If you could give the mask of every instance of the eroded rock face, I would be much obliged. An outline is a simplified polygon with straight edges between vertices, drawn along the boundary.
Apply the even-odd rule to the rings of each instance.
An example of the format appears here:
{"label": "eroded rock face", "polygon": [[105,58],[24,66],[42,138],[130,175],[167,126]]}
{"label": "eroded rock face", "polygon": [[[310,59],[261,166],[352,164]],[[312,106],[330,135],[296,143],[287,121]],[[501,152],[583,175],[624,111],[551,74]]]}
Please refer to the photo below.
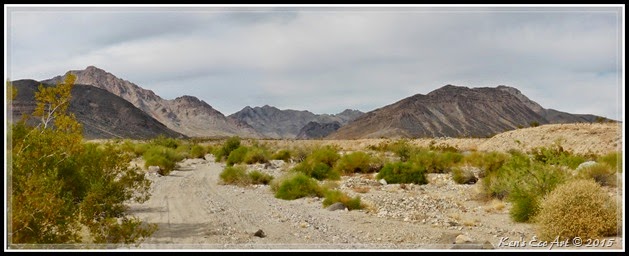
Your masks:
{"label": "eroded rock face", "polygon": [[[308,111],[301,111],[288,109],[282,110],[272,106],[266,105],[262,107],[246,107],[228,117],[232,118],[248,124],[265,137],[272,138],[295,138],[301,136],[301,131],[312,122],[322,124],[338,123],[339,127],[357,118],[364,113],[357,110],[353,110],[347,109],[340,113],[332,115],[325,114],[318,115]],[[308,138],[307,135],[303,135],[302,138]]]}
{"label": "eroded rock face", "polygon": [[[183,135],[170,129],[160,122],[147,114],[122,98],[117,96],[106,90],[87,85],[75,84],[71,92],[72,97],[67,111],[74,114],[77,120],[83,127],[83,136],[87,139],[108,139],[115,138],[148,139],[163,135],[169,137],[183,137]],[[32,114],[36,106],[34,95],[40,83],[34,80],[19,80],[11,82],[18,91],[16,97],[13,101],[13,120],[19,120],[23,114]],[[29,123],[36,122],[32,117]]]}
{"label": "eroded rock face", "polygon": [[192,96],[184,96],[171,100],[164,99],[154,93],[126,80],[121,79],[103,70],[93,66],[89,66],[84,70],[76,70],[68,71],[65,75],[56,77],[41,82],[54,84],[58,81],[63,80],[69,72],[77,76],[75,83],[89,85],[106,90],[126,100],[135,106],[171,129],[187,136],[200,136],[205,137],[228,136],[238,135],[242,137],[251,137],[256,138],[261,136],[255,130],[246,124],[226,117],[220,112],[212,108],[209,104]]}
{"label": "eroded rock face", "polygon": [[419,94],[409,97],[392,104],[366,113],[326,138],[331,139],[339,139],[415,137],[486,137],[521,127],[529,127],[533,121],[539,124],[579,122],[590,122],[597,118],[591,115],[576,115],[549,109],[545,109],[522,94],[517,89],[507,86],[472,88],[450,85],[446,85],[425,95]]}
{"label": "eroded rock face", "polygon": [[299,132],[296,138],[299,139],[314,139],[321,138],[325,137],[339,129],[341,126],[341,124],[337,122],[329,123],[310,122],[304,126]]}

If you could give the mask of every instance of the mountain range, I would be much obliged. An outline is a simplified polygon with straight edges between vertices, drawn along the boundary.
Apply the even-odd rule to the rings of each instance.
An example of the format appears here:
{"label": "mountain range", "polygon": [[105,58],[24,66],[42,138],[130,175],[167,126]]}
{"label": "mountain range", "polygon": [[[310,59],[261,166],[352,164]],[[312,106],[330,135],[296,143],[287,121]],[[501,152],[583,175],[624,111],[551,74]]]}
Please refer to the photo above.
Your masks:
{"label": "mountain range", "polygon": [[[588,122],[608,120],[599,116],[574,114],[544,108],[524,95],[516,88],[505,86],[473,88],[451,85],[446,85],[425,95],[417,94],[394,103],[366,113],[349,109],[337,114],[317,114],[304,110],[279,109],[272,106],[252,107],[248,106],[227,117],[204,101],[192,96],[185,95],[171,100],[164,99],[153,92],[96,67],[90,66],[83,70],[71,70],[62,75],[40,82],[46,84],[54,84],[72,72],[77,77],[70,109],[84,125],[86,138],[112,138],[116,137],[149,138],[162,134],[173,137],[217,137],[238,136],[247,138],[304,139],[320,138],[335,139],[414,137],[484,137],[533,124]],[[32,80],[13,81],[18,87],[18,95],[14,103],[14,117],[35,109],[32,94],[39,82]]]}

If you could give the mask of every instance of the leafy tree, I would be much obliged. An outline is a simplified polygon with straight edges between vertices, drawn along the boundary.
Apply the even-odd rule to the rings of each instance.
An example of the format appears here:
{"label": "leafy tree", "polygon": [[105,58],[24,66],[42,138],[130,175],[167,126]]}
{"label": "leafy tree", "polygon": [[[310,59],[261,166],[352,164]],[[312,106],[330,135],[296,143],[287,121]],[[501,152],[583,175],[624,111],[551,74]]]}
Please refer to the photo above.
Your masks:
{"label": "leafy tree", "polygon": [[[37,106],[33,114],[41,122],[35,127],[27,126],[23,120],[12,125],[10,133],[12,145],[8,150],[11,169],[8,173],[9,225],[8,241],[14,247],[19,244],[39,244],[90,243],[129,243],[140,242],[143,238],[151,235],[157,229],[155,224],[148,225],[134,217],[127,216],[125,202],[132,200],[143,202],[149,199],[150,182],[135,169],[129,168],[130,156],[111,144],[100,145],[82,142],[81,127],[72,114],[67,113],[75,76],[69,75],[66,79],[55,86],[45,87],[41,85],[35,95]],[[87,230],[89,235],[82,231]]]}

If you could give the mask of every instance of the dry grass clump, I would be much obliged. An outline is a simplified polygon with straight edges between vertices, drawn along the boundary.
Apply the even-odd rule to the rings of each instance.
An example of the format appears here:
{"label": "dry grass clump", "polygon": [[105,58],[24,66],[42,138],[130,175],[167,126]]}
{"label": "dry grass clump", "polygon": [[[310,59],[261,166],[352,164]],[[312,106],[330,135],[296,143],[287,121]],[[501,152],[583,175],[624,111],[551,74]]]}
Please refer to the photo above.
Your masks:
{"label": "dry grass clump", "polygon": [[605,191],[593,180],[573,180],[559,186],[545,197],[540,204],[540,209],[538,214],[534,219],[538,226],[538,234],[542,240],[553,240],[559,235],[560,240],[571,239],[575,237],[579,237],[583,240],[615,235],[617,234],[617,220],[619,217],[617,203],[614,199],[607,195]]}
{"label": "dry grass clump", "polygon": [[358,193],[366,193],[370,191],[370,187],[366,186],[360,186],[356,187],[353,187],[352,190]]}

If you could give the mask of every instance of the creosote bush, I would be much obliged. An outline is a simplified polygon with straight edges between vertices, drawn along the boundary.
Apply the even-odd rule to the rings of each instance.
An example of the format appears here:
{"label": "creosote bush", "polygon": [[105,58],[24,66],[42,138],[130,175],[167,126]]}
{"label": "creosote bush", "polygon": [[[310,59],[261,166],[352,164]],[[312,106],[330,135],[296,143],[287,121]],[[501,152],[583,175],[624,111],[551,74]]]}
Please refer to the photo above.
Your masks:
{"label": "creosote bush", "polygon": [[283,149],[274,153],[271,157],[271,159],[276,160],[282,160],[286,162],[288,162],[291,158],[291,152],[292,151]]}
{"label": "creosote bush", "polygon": [[426,169],[422,166],[417,164],[406,162],[386,163],[377,175],[375,179],[383,179],[389,183],[406,183],[423,184],[427,184],[426,173]]}
{"label": "creosote bush", "polygon": [[569,241],[575,237],[580,237],[583,241],[609,236],[617,235],[617,219],[619,218],[617,202],[604,191],[597,183],[592,180],[583,180],[577,179],[565,183],[559,186],[542,200],[538,214],[534,219],[537,226],[540,239],[544,240],[553,241],[558,235],[561,240],[569,239]]}
{"label": "creosote bush", "polygon": [[420,149],[411,154],[409,162],[415,163],[425,167],[429,173],[445,173],[451,170],[449,169],[463,160],[463,155],[457,152],[453,152],[449,151],[441,152],[423,149]]}
{"label": "creosote bush", "polygon": [[580,169],[577,175],[579,178],[588,179],[592,179],[602,186],[607,186],[616,187],[618,178],[616,171],[606,163],[596,163],[596,164]]}
{"label": "creosote bush", "polygon": [[232,151],[240,147],[241,143],[241,139],[239,137],[235,136],[236,137],[231,137],[225,141],[225,143],[220,147],[215,148],[214,154],[216,159],[214,161],[219,162],[228,157]]}
{"label": "creosote bush", "polygon": [[323,207],[327,207],[337,202],[341,202],[344,205],[350,210],[363,209],[364,207],[359,196],[352,198],[342,192],[338,190],[327,190],[324,194],[325,199],[322,201]]}
{"label": "creosote bush", "polygon": [[364,152],[358,151],[343,155],[336,163],[334,170],[338,172],[343,174],[362,173],[371,173],[376,172],[382,167],[380,163],[376,162],[370,155]]}
{"label": "creosote bush", "polygon": [[224,184],[232,184],[241,186],[245,186],[251,184],[269,184],[273,180],[273,176],[261,172],[256,170],[248,173],[245,166],[227,166],[219,175]]}
{"label": "creosote bush", "polygon": [[608,165],[616,172],[621,172],[622,170],[622,156],[620,152],[612,152],[601,156],[597,159],[598,164],[599,163],[604,163]]}
{"label": "creosote bush", "polygon": [[281,199],[288,200],[292,200],[304,197],[313,196],[322,197],[324,192],[316,180],[302,173],[297,173],[283,179],[278,185],[275,193],[275,197]]}
{"label": "creosote bush", "polygon": [[587,160],[582,156],[573,154],[572,152],[563,149],[563,148],[559,143],[555,143],[555,144],[549,147],[540,147],[532,149],[530,153],[535,161],[546,164],[551,165],[557,165],[566,166],[572,169],[576,169],[580,164]]}
{"label": "creosote bush", "polygon": [[336,180],[340,179],[340,173],[336,170],[332,168],[340,157],[338,153],[337,154],[337,149],[329,146],[325,146],[327,147],[318,148],[312,151],[312,153],[303,161],[296,166],[293,170],[314,178],[318,180],[323,180],[327,179]]}
{"label": "creosote bush", "polygon": [[474,184],[478,180],[474,174],[471,170],[458,167],[456,167],[452,169],[452,177],[455,182],[459,184]]}

